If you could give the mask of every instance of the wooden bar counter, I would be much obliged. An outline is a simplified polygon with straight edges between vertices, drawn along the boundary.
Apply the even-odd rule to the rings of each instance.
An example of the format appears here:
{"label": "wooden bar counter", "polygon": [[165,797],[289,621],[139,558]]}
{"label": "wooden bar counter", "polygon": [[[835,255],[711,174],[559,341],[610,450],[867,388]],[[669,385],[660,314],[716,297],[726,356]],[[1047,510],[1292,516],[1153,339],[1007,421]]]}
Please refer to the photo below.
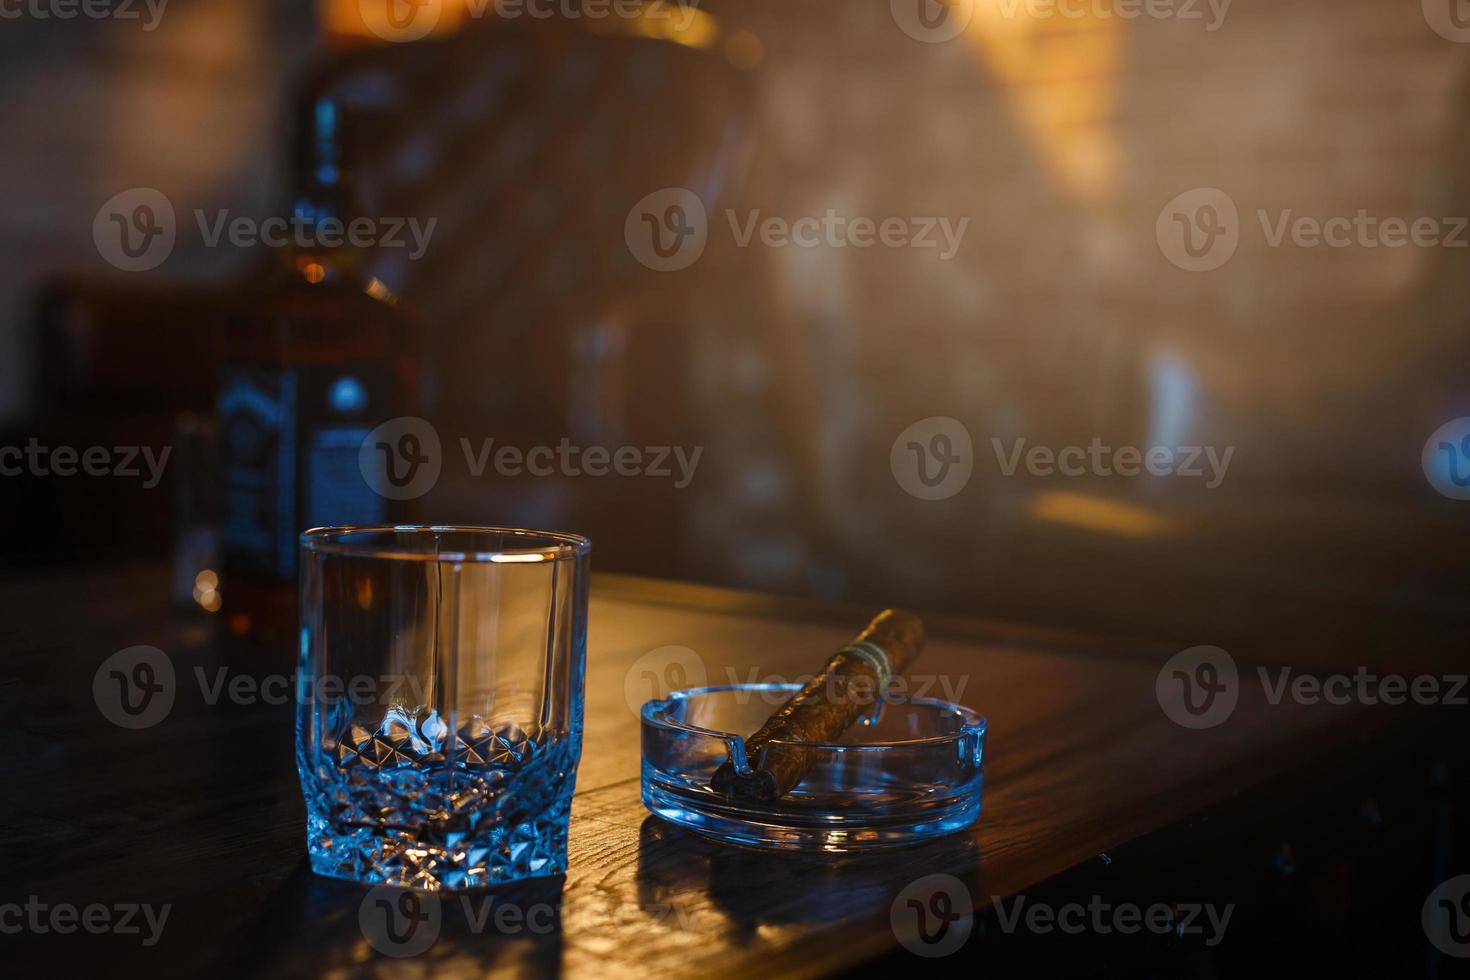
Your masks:
{"label": "wooden bar counter", "polygon": [[[651,817],[640,804],[637,702],[674,646],[694,651],[711,684],[778,675],[793,679],[832,653],[875,609],[779,600],[726,590],[611,576],[596,577],[591,602],[584,748],[574,804],[568,877],[445,901],[442,929],[432,947],[414,959],[383,956],[366,940],[359,918],[364,889],[311,875],[306,865],[303,808],[294,765],[293,705],[213,693],[240,673],[218,658],[206,616],[170,611],[163,568],[137,567],[83,574],[11,577],[0,582],[5,670],[4,900],[10,902],[170,905],[169,916],[156,944],[139,935],[46,932],[0,937],[12,960],[73,974],[81,967],[165,977],[249,973],[272,977],[553,975],[611,977],[824,975],[910,955],[889,924],[895,897],[918,877],[947,872],[965,883],[982,918],[995,900],[1015,896],[1214,810],[1423,712],[1271,702],[1245,663],[1239,703],[1228,722],[1198,732],[1173,724],[1160,707],[1154,684],[1174,648],[951,618],[932,618],[922,671],[990,719],[983,815],[972,832],[881,855],[804,857],[737,850],[701,840]],[[166,720],[129,732],[106,722],[93,699],[93,673],[116,650],[146,644],[165,650],[176,668],[176,700]],[[977,933],[951,965],[983,961],[984,944]]]}

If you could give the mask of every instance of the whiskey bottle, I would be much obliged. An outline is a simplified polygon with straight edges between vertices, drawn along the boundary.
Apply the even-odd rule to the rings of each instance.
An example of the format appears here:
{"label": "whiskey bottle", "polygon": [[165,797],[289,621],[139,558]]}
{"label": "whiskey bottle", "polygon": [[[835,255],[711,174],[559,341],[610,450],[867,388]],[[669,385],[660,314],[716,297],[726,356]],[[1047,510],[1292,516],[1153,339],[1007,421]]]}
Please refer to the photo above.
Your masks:
{"label": "whiskey bottle", "polygon": [[235,311],[224,346],[217,408],[221,491],[221,613],[229,636],[288,649],[296,621],[296,567],[299,534],[315,525],[396,523],[395,503],[376,492],[359,465],[359,449],[374,427],[415,410],[418,366],[412,322],[388,287],[367,273],[367,250],[353,246],[344,231],[356,219],[365,218],[353,192],[348,134],[357,123],[342,99],[316,85],[300,107],[295,183],[286,247],[271,248],[271,259]]}

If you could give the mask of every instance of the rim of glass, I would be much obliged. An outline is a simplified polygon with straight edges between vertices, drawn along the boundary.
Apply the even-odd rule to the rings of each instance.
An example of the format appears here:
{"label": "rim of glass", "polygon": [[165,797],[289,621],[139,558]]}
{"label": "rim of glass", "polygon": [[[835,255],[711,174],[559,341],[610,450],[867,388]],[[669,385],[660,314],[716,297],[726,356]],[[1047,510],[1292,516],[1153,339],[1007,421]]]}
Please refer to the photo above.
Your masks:
{"label": "rim of glass", "polygon": [[[576,533],[489,525],[343,525],[313,528],[300,535],[301,548],[313,553],[390,560],[465,563],[530,563],[565,560],[587,556],[593,544],[587,537]],[[525,547],[503,547],[468,550],[461,546],[451,550],[427,549],[408,547],[401,541],[374,543],[379,536],[403,534],[485,536],[492,535],[525,539]]]}
{"label": "rim of glass", "polygon": [[[988,735],[988,718],[967,706],[935,698],[904,695],[898,702],[944,710],[958,715],[963,723],[958,730],[946,733],[909,738],[856,743],[797,741],[773,739],[767,744],[787,747],[844,752],[883,750],[936,745],[953,742],[968,734]],[[727,741],[740,736],[736,733],[716,730],[674,720],[668,713],[670,703],[695,696],[740,691],[773,691],[794,693],[802,688],[802,684],[773,682],[744,682],[727,685],[717,685],[677,690],[662,698],[655,698],[645,702],[640,713],[644,721],[661,729],[701,735]]]}

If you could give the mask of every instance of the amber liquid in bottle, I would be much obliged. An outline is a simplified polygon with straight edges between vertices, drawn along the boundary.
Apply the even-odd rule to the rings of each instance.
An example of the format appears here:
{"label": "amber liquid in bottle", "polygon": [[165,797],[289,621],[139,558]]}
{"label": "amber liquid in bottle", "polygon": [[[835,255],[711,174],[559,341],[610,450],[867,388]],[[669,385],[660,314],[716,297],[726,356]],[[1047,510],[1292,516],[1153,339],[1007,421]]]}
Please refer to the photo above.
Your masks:
{"label": "amber liquid in bottle", "polygon": [[297,542],[304,529],[325,525],[394,523],[403,519],[396,503],[375,492],[359,466],[359,451],[368,434],[381,423],[415,411],[417,366],[410,320],[386,287],[363,272],[363,255],[351,246],[323,247],[322,238],[337,245],[336,229],[356,217],[342,149],[343,108],[324,96],[306,103],[290,247],[273,250],[265,272],[239,307],[228,332],[220,378],[218,417],[222,519],[221,548],[223,620],[230,646],[256,651],[262,662],[289,661],[297,619]]}

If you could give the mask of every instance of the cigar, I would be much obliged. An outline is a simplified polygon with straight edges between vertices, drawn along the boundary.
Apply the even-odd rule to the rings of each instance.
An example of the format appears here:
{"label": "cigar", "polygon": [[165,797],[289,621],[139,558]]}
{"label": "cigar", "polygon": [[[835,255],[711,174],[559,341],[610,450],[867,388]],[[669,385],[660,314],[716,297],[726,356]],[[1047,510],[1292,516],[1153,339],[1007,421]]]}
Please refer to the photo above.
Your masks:
{"label": "cigar", "polygon": [[883,611],[824,665],[823,669],[774,713],[755,734],[744,740],[746,756],[753,768],[741,774],[727,759],[712,776],[711,787],[729,798],[749,802],[772,803],[800,784],[814,760],[815,752],[770,742],[837,742],[868,706],[884,693],[893,677],[903,675],[920,653],[925,639],[922,622],[911,613],[893,609]]}

